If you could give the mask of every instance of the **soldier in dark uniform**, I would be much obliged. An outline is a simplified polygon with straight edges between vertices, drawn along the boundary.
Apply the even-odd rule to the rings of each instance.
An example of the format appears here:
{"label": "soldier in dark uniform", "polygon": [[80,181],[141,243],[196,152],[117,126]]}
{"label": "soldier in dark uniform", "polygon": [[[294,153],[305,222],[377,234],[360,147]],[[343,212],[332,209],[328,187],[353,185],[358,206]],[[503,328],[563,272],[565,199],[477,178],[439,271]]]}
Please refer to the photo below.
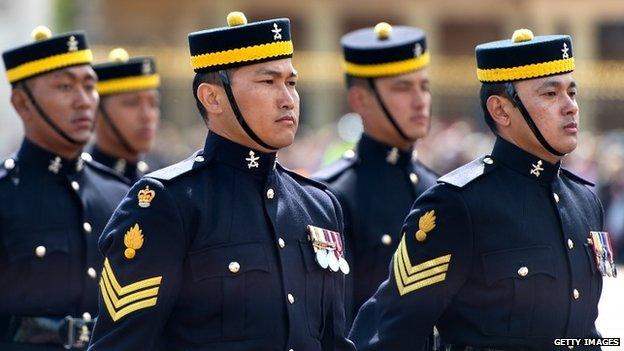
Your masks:
{"label": "soldier in dark uniform", "polygon": [[536,36],[526,29],[515,31],[512,39],[483,44],[476,47],[478,79],[482,82],[481,98],[486,121],[498,137],[491,155],[479,158],[441,177],[437,184],[417,200],[403,226],[403,236],[394,256],[389,277],[371,299],[364,304],[355,321],[350,335],[359,350],[418,350],[433,325],[437,325],[446,350],[559,350],[553,339],[599,337],[595,324],[603,276],[615,276],[607,233],[603,232],[603,214],[600,202],[588,187],[591,183],[560,167],[562,157],[576,148],[579,112],[576,100],[576,85],[572,76],[574,65],[571,39],[568,35]]}
{"label": "soldier in dark uniform", "polygon": [[342,241],[342,214],[338,202],[323,185],[285,169],[276,160],[276,150],[292,144],[298,124],[299,99],[296,89],[297,74],[291,63],[292,46],[289,19],[281,18],[247,24],[244,14],[236,12],[228,16],[228,27],[196,32],[189,34],[191,63],[195,71],[194,92],[201,113],[210,130],[203,149],[186,160],[148,175],[134,185],[107,227],[100,241],[100,247],[106,258],[101,286],[100,313],[89,350],[209,350],[353,350],[353,344],[346,339],[344,325],[344,274],[348,272]]}
{"label": "soldier in dark uniform", "polygon": [[95,65],[94,69],[99,79],[97,87],[101,99],[98,111],[96,127],[96,141],[91,153],[93,159],[113,169],[126,178],[133,184],[140,179],[149,168],[148,164],[142,159],[142,155],[152,149],[160,118],[160,98],[158,90],[160,83],[160,78],[155,69],[153,57],[138,57],[130,59],[127,52],[121,48],[116,48],[111,51],[109,55],[110,62]]}
{"label": "soldier in dark uniform", "polygon": [[435,184],[437,175],[416,159],[416,152],[413,147],[416,140],[425,136],[429,128],[431,98],[427,69],[429,58],[424,31],[416,28],[403,26],[392,27],[383,21],[373,28],[365,28],[350,33],[342,37],[349,102],[352,109],[363,117],[364,132],[355,151],[348,151],[342,159],[317,173],[315,177],[329,184],[329,188],[337,197],[342,206],[345,219],[345,235],[348,249],[347,256],[354,272],[347,277],[347,314],[349,325],[359,308],[375,291],[388,274],[388,265],[399,242],[401,225],[415,199],[427,189]]}
{"label": "soldier in dark uniform", "polygon": [[129,189],[123,180],[107,168],[91,160],[88,154],[81,154],[81,150],[91,137],[98,100],[96,85],[97,78],[90,64],[92,57],[83,32],[76,32],[53,36],[46,27],[38,27],[32,33],[36,41],[2,53],[7,76],[12,86],[11,102],[24,124],[25,138],[17,153],[3,162],[0,173],[0,350],[44,350],[85,349],[88,343],[92,321],[97,312],[98,276],[102,266],[103,258],[97,249],[97,239],[115,208]]}

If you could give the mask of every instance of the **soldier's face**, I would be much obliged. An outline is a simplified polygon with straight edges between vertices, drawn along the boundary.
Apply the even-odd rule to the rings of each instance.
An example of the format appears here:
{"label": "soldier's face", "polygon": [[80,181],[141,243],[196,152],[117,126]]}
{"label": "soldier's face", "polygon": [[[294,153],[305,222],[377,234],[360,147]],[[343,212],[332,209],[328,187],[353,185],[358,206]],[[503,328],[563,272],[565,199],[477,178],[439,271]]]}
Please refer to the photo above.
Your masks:
{"label": "soldier's face", "polygon": [[[579,110],[576,98],[576,84],[571,73],[516,82],[516,90],[524,105],[548,143],[561,153],[569,153],[577,147],[577,137],[579,125]],[[524,135],[533,144],[537,147],[541,146],[526,123],[515,123],[520,127],[517,132]],[[514,108],[515,119],[520,121],[524,119],[518,110]]]}
{"label": "soldier's face", "polygon": [[[418,139],[426,136],[429,129],[430,121],[431,94],[429,88],[429,82],[427,68],[408,73],[391,77],[379,78],[376,80],[377,88],[386,106],[403,132],[411,139]],[[380,108],[379,119],[384,122],[389,124]]]}
{"label": "soldier's face", "polygon": [[299,96],[296,89],[297,73],[292,64],[290,59],[281,59],[242,67],[235,70],[231,77],[232,89],[242,114],[253,131],[265,142],[277,148],[285,147],[292,144],[298,127],[299,115]]}
{"label": "soldier's face", "polygon": [[[150,151],[153,146],[160,119],[160,97],[159,92],[155,89],[151,89],[110,95],[102,98],[101,103],[110,118],[121,134],[131,147],[137,151],[142,153]],[[119,144],[119,141],[113,133],[110,126],[103,120],[101,114],[98,114],[96,131],[98,139],[102,138],[102,141]]]}
{"label": "soldier's face", "polygon": [[[88,65],[80,65],[51,72],[26,81],[35,99],[39,105],[52,121],[65,133],[71,138],[81,143],[87,143],[92,135],[95,118],[95,113],[99,98],[98,94],[95,88],[97,78],[92,68]],[[27,124],[26,128],[32,130],[37,137],[46,140],[49,145],[59,144],[64,146],[67,142],[52,129],[41,117],[33,106],[28,102],[29,107],[26,112],[29,115],[24,118]]]}

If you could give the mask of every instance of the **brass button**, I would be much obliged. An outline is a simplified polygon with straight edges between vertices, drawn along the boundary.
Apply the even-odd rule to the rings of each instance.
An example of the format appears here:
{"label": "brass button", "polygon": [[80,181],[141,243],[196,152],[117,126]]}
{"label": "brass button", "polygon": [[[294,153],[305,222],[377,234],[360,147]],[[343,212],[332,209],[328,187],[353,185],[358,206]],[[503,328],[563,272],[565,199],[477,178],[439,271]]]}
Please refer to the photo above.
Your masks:
{"label": "brass button", "polygon": [[574,289],[573,292],[573,297],[576,301],[577,300],[580,298],[580,292],[576,289]]}
{"label": "brass button", "polygon": [[388,234],[384,234],[381,239],[381,241],[384,245],[388,246],[392,243],[392,239],[390,235]]}
{"label": "brass button", "polygon": [[269,199],[273,199],[275,194],[274,190],[271,188],[269,188],[266,193],[267,198]]}
{"label": "brass button", "polygon": [[347,159],[351,159],[355,157],[355,153],[354,150],[348,150],[343,153],[343,157]]}
{"label": "brass button", "polygon": [[146,173],[149,169],[149,165],[144,161],[139,161],[137,164],[137,169],[141,172]]}
{"label": "brass button", "polygon": [[80,189],[80,185],[76,181],[72,181],[71,184],[72,189],[76,191],[78,191]]}
{"label": "brass button", "polygon": [[92,320],[92,317],[90,313],[89,312],[85,312],[84,314],[83,312],[82,318],[86,321],[88,322]]}
{"label": "brass button", "polygon": [[44,246],[37,246],[35,250],[35,253],[37,257],[41,258],[45,256],[46,254],[46,247]]}
{"label": "brass button", "polygon": [[95,279],[97,275],[97,273],[95,269],[91,267],[89,267],[87,271],[87,273],[91,278]]}
{"label": "brass button", "polygon": [[553,193],[553,196],[556,203],[559,203],[560,200],[558,195],[557,193]]}
{"label": "brass button", "polygon": [[490,165],[494,163],[494,160],[490,157],[485,157],[483,160],[484,163]]}
{"label": "brass button", "polygon": [[409,177],[411,182],[414,184],[417,184],[419,179],[418,180],[418,176],[414,173],[410,173]]}
{"label": "brass button", "polygon": [[83,229],[85,233],[90,234],[92,231],[92,227],[89,222],[84,222],[83,225]]}
{"label": "brass button", "polygon": [[295,300],[294,296],[293,295],[289,293],[287,296],[288,300],[290,304],[294,304]]}
{"label": "brass button", "polygon": [[573,241],[570,238],[569,240],[568,238],[567,243],[569,249],[573,249],[574,245]]}
{"label": "brass button", "polygon": [[204,160],[205,160],[203,156],[196,156],[194,160],[196,162],[204,162]]}
{"label": "brass button", "polygon": [[524,267],[519,268],[517,272],[519,276],[524,277],[528,275],[529,271],[529,270],[526,266],[522,266]]}
{"label": "brass button", "polygon": [[281,238],[278,239],[278,244],[280,248],[284,248],[285,246],[285,241]]}
{"label": "brass button", "polygon": [[90,162],[93,160],[92,155],[88,154],[90,153],[84,152],[81,154],[81,158],[83,161]]}
{"label": "brass button", "polygon": [[232,262],[230,262],[229,266],[228,264],[228,269],[233,273],[238,273],[240,269],[240,264],[238,262],[234,261]]}
{"label": "brass button", "polygon": [[14,159],[10,158],[4,161],[4,166],[6,170],[11,170],[15,167],[15,163]]}

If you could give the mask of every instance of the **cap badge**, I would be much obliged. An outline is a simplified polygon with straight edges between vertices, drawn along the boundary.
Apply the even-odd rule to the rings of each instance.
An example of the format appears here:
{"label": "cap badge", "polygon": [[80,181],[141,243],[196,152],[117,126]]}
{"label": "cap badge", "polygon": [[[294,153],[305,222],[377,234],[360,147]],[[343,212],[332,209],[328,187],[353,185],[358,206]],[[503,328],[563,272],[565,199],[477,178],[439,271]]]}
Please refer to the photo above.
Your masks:
{"label": "cap badge", "polygon": [[148,208],[150,205],[156,194],[155,191],[150,189],[148,185],[145,188],[139,191],[137,195],[138,203],[139,207],[144,208]]}
{"label": "cap badge", "polygon": [[69,52],[73,52],[78,50],[78,42],[75,37],[75,36],[72,35],[67,42],[68,50]]}
{"label": "cap badge", "polygon": [[423,51],[422,46],[420,43],[416,43],[414,49],[414,53],[415,57],[417,57],[421,56]]}
{"label": "cap badge", "polygon": [[569,49],[566,43],[563,43],[563,48],[561,50],[563,54],[562,57],[563,59],[567,59],[569,58],[569,54],[568,53]]}
{"label": "cap badge", "polygon": [[146,59],[146,60],[143,61],[142,66],[142,74],[144,75],[148,75],[151,71],[151,65],[150,61]]}
{"label": "cap badge", "polygon": [[273,40],[281,40],[282,38],[282,37],[281,33],[282,29],[278,27],[277,23],[273,23],[273,27],[274,29],[270,31],[274,34]]}

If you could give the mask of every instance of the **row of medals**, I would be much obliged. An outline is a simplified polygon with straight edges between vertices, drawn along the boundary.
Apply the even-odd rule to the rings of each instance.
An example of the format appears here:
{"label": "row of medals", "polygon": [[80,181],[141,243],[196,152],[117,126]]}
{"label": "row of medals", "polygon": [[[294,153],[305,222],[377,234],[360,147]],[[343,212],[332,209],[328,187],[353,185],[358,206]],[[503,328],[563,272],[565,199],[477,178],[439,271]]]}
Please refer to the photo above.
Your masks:
{"label": "row of medals", "polygon": [[[323,229],[311,226],[308,226],[309,239],[312,243],[315,253],[315,259],[319,266],[324,269],[328,268],[335,273],[339,270],[346,275],[351,271],[348,263],[341,252],[338,252],[337,248],[337,244],[320,238],[326,238],[323,232]],[[335,233],[339,241],[340,239],[339,233]]]}

